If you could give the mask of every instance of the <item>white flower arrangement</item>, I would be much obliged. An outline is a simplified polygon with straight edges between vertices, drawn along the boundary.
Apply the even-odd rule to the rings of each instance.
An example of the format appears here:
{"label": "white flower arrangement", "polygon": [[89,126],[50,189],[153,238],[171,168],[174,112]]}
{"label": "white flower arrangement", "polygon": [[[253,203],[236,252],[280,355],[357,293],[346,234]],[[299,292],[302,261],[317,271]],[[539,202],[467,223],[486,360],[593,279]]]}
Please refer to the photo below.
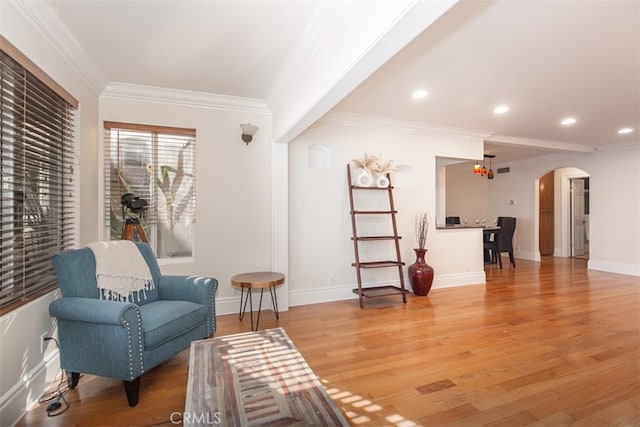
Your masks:
{"label": "white flower arrangement", "polygon": [[386,175],[395,171],[395,166],[393,166],[393,162],[394,161],[390,160],[384,163],[378,161],[376,164],[375,172],[380,173],[378,174]]}
{"label": "white flower arrangement", "polygon": [[381,188],[388,187],[390,183],[387,174],[394,172],[395,168],[391,160],[384,162],[380,156],[365,154],[363,159],[353,159],[352,162],[354,166],[362,169],[363,171],[357,178],[358,184],[362,186],[370,186],[374,181],[374,175],[376,185]]}
{"label": "white flower arrangement", "polygon": [[369,156],[366,152],[363,159],[353,159],[352,162],[355,166],[373,173],[377,167],[379,161],[379,157],[374,155]]}

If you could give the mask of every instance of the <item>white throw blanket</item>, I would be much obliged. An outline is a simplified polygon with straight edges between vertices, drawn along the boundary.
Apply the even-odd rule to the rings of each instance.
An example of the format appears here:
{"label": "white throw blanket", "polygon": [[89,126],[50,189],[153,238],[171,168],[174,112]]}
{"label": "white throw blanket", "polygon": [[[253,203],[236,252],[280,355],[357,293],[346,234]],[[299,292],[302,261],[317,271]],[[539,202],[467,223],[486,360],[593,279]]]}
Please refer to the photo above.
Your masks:
{"label": "white throw blanket", "polygon": [[132,241],[121,240],[119,241],[106,241],[90,243],[88,247],[93,251],[96,262],[96,277],[101,298],[126,301],[129,296],[140,298],[140,293],[154,288],[152,276],[148,266],[139,250]]}

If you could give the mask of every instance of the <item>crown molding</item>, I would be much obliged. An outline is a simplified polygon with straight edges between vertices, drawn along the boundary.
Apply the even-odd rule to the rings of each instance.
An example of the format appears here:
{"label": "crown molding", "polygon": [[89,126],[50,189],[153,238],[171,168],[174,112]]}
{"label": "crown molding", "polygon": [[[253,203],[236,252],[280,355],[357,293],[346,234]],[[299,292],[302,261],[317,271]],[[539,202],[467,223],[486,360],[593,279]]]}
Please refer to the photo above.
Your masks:
{"label": "crown molding", "polygon": [[169,105],[223,110],[264,114],[272,114],[266,103],[260,99],[239,97],[199,92],[139,85],[117,82],[110,82],[102,93],[100,97],[104,99],[114,99],[157,103]]}
{"label": "crown molding", "polygon": [[13,8],[36,33],[53,48],[75,73],[95,94],[99,95],[107,84],[107,79],[88,56],[84,50],[57,15],[55,9],[49,0],[37,1],[15,0],[2,4]]}
{"label": "crown molding", "polygon": [[619,142],[603,145],[596,147],[596,150],[602,152],[612,152],[623,151],[640,148],[640,140],[631,141],[627,141]]}
{"label": "crown molding", "polygon": [[334,111],[328,113],[319,120],[319,122],[372,129],[398,131],[417,134],[432,133],[456,137],[485,139],[491,135],[490,133],[469,130],[447,126],[431,124],[423,122],[409,121],[349,112]]}
{"label": "crown molding", "polygon": [[485,139],[485,142],[495,143],[496,144],[526,147],[563,152],[592,153],[596,151],[596,148],[591,146],[586,145],[562,142],[545,140],[515,137],[505,135],[493,134]]}

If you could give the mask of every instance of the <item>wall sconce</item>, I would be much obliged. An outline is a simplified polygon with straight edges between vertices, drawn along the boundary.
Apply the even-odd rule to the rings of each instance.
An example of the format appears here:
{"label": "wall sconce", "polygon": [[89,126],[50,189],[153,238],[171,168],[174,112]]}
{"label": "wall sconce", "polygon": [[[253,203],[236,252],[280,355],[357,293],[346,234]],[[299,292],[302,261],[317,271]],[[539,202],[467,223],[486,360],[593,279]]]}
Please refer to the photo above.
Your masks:
{"label": "wall sconce", "polygon": [[255,134],[259,129],[257,126],[247,123],[243,124],[239,124],[242,130],[242,141],[244,141],[248,146],[248,143],[252,141],[252,139]]}

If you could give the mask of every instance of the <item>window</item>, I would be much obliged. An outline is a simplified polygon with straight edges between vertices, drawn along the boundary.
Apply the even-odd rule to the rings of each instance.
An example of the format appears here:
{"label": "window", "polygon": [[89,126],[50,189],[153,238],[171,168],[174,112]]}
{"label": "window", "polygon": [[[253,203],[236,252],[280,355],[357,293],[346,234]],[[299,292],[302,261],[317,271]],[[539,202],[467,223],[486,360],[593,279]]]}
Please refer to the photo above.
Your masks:
{"label": "window", "polygon": [[1,175],[0,218],[1,231],[0,242],[0,315],[12,310],[23,304],[56,288],[57,280],[50,260],[51,256],[72,246],[74,241],[73,121],[77,102],[4,39],[0,36],[0,169]]}
{"label": "window", "polygon": [[[195,219],[195,130],[123,123],[104,122],[105,132],[105,228],[111,240],[122,239],[125,220],[134,221],[141,224],[143,231],[158,258],[192,257]],[[138,207],[143,203],[135,203],[132,210],[122,202],[124,194],[132,194],[148,203],[143,209]],[[135,240],[140,240],[139,233],[134,233]]]}

